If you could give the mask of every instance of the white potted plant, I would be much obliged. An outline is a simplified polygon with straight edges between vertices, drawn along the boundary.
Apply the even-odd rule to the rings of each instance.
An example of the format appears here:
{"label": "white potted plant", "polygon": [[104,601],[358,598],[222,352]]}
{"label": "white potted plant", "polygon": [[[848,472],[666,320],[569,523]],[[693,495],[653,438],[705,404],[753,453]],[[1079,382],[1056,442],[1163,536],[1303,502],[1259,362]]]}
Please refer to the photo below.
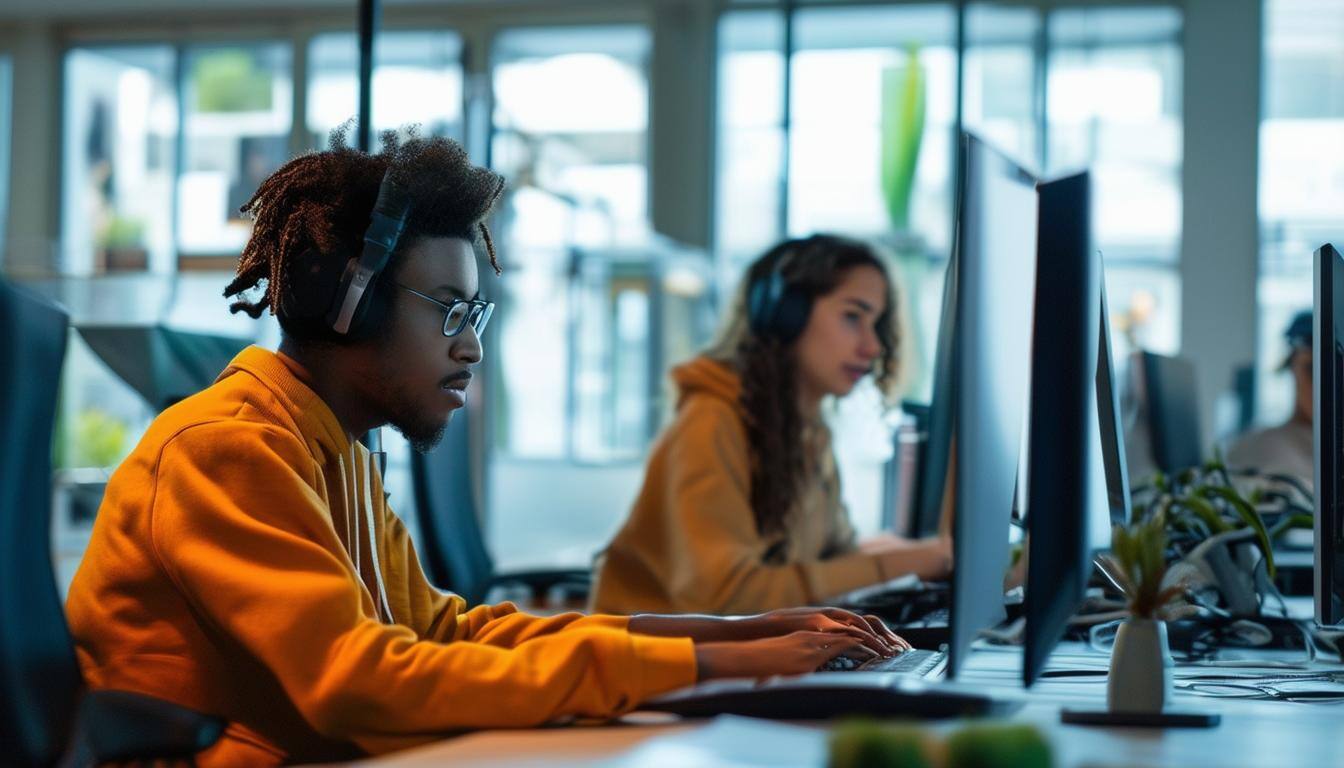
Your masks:
{"label": "white potted plant", "polygon": [[1159,512],[1128,527],[1116,526],[1113,533],[1112,552],[1104,557],[1103,568],[1125,595],[1129,616],[1119,627],[1112,653],[1108,683],[1108,707],[1111,711],[1152,713],[1161,712],[1171,697],[1173,663],[1168,646],[1165,620],[1178,617],[1191,607],[1180,605],[1185,586],[1169,569],[1166,558],[1167,541],[1165,513]]}

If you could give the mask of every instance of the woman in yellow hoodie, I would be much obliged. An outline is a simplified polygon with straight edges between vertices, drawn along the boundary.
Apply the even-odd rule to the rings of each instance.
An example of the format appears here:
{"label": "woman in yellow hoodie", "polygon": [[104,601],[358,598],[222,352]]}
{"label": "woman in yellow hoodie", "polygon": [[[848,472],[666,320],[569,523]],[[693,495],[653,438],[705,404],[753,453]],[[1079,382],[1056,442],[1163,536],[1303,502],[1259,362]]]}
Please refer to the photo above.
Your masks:
{"label": "woman in yellow hoodie", "polygon": [[463,728],[526,726],[574,716],[608,717],[633,708],[644,698],[706,678],[810,671],[836,655],[891,653],[901,642],[850,613],[802,610],[729,621],[701,617],[527,616],[508,604],[473,607],[427,583],[405,528],[386,503],[378,473],[355,436],[389,422],[421,450],[435,445],[453,409],[463,406],[492,305],[479,298],[474,242],[478,233],[496,263],[483,222],[504,183],[498,175],[471,165],[461,147],[444,139],[414,139],[375,156],[344,148],[299,157],[269,177],[246,207],[256,222],[229,297],[267,282],[257,301],[237,300],[232,309],[277,314],[284,333],[279,353],[249,347],[237,357],[210,388],[164,411],[109,481],[86,554],[69,592],[67,612],[82,671],[90,686],[145,693],[228,721],[223,739],[197,758],[198,764],[251,766],[339,759],[417,744]]}
{"label": "woman in yellow hoodie", "polygon": [[672,371],[679,393],[675,418],[652,450],[643,485],[629,517],[600,558],[593,599],[595,609],[625,614],[641,611],[697,611],[732,615],[814,603],[850,590],[912,572],[927,579],[945,576],[951,568],[951,546],[946,537],[914,542],[886,534],[858,542],[843,505],[828,430],[820,415],[824,398],[846,396],[863,376],[873,375],[880,389],[889,396],[896,381],[899,339],[894,294],[883,260],[864,243],[827,234],[779,243],[750,266],[723,333],[704,355]]}

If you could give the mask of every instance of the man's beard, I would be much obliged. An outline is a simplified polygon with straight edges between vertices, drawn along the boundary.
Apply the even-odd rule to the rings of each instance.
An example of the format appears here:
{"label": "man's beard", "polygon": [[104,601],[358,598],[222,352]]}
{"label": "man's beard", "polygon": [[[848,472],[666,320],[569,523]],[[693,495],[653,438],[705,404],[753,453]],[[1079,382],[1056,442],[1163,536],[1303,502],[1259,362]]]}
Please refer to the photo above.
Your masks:
{"label": "man's beard", "polygon": [[398,396],[389,398],[390,407],[386,422],[403,436],[413,449],[423,455],[435,449],[441,441],[446,431],[447,420],[439,421],[412,407],[410,398]]}
{"label": "man's beard", "polygon": [[388,424],[405,437],[412,449],[421,454],[426,454],[434,450],[442,440],[446,430],[447,422],[436,425],[425,423],[409,423],[391,420]]}

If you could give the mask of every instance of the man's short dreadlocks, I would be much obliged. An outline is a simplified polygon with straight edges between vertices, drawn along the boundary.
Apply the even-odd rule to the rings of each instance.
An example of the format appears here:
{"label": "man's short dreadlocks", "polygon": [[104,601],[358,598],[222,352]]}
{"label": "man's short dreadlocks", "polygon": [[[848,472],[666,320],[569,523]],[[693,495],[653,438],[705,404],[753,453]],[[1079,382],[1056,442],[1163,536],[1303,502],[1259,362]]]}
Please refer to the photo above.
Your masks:
{"label": "man's short dreadlocks", "polygon": [[[423,237],[459,237],[483,243],[496,274],[500,272],[491,236],[484,222],[504,188],[504,178],[489,169],[473,165],[462,146],[451,139],[411,137],[402,143],[393,130],[382,134],[382,151],[372,155],[347,146],[348,123],[332,133],[330,150],[306,154],[288,162],[264,181],[240,211],[254,218],[253,232],[242,254],[235,279],[224,290],[225,297],[236,297],[266,281],[264,292],[255,302],[240,298],[229,306],[231,312],[243,311],[256,318],[266,309],[277,316],[286,333],[300,341],[338,339],[323,321],[347,261],[360,255],[364,235],[385,171],[405,191],[411,210],[386,274],[394,274],[398,255]],[[373,299],[387,306],[390,280],[380,280]]]}

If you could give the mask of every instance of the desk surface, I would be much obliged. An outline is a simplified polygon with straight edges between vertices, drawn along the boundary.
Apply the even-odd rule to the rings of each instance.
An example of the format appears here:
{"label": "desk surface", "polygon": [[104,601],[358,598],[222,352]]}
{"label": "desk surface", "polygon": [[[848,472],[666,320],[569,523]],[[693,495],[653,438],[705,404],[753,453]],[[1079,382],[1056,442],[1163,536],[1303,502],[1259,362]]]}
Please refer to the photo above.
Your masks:
{"label": "desk surface", "polygon": [[[1180,708],[1222,712],[1221,725],[1206,729],[1150,729],[1085,727],[1060,724],[1058,714],[1061,707],[1103,708],[1106,678],[1045,678],[1026,693],[1020,687],[1020,652],[1015,650],[979,650],[970,657],[962,679],[1026,703],[1010,720],[1036,724],[1053,744],[1057,766],[1100,768],[1104,766],[1205,766],[1261,768],[1268,766],[1344,766],[1344,704],[1279,702],[1215,699],[1177,691],[1175,705]],[[628,724],[478,732],[369,761],[368,765],[409,767],[448,764],[464,766],[586,766],[605,761],[610,765],[682,765],[702,761],[710,753],[724,765],[824,765],[826,726],[808,722],[778,733],[790,741],[792,759],[764,761],[744,759],[733,749],[687,752],[681,742],[697,737],[702,751],[709,740],[707,721],[678,721],[659,724]],[[1108,658],[1076,644],[1064,644],[1051,659],[1050,669],[1104,669]],[[1182,668],[1177,668],[1176,677],[1195,672],[1240,672],[1244,670]],[[1344,664],[1315,663],[1312,668],[1344,671]],[[955,728],[955,723],[930,723],[932,729]],[[1256,654],[1255,660],[1273,660],[1272,654]],[[736,725],[761,727],[758,720]]]}

